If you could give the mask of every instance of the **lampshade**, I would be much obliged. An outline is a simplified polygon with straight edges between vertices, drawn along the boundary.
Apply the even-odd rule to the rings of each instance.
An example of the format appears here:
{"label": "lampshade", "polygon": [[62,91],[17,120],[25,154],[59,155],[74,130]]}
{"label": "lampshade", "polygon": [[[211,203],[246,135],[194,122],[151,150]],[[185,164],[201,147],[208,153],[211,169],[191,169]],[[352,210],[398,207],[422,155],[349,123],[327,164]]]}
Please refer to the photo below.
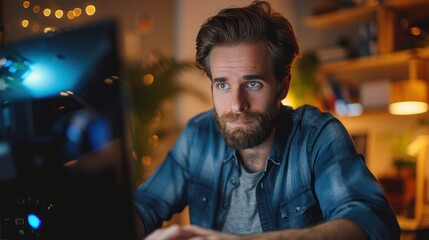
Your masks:
{"label": "lampshade", "polygon": [[390,89],[390,96],[389,113],[397,115],[406,115],[423,113],[429,110],[428,98],[427,61],[423,59],[418,58],[410,59],[409,66],[409,79],[398,81],[392,82]]}

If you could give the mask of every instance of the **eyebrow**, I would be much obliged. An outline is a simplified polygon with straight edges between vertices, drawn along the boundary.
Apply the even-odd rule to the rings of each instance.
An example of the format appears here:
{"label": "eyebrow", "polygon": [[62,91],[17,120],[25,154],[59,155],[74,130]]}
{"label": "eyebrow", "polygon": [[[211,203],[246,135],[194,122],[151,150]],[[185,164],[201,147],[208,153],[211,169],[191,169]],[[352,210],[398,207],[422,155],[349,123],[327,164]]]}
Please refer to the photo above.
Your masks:
{"label": "eyebrow", "polygon": [[211,81],[214,82],[226,82],[226,78],[224,77],[217,77],[219,78],[215,78]]}
{"label": "eyebrow", "polygon": [[[262,81],[266,81],[265,78],[264,79],[261,75],[255,74],[248,74],[250,75],[246,75],[242,77],[246,80],[249,81],[257,79]],[[226,82],[227,80],[227,78],[225,77],[217,77],[219,78],[215,78],[211,81],[216,82]]]}
{"label": "eyebrow", "polygon": [[243,78],[247,80],[253,80],[258,79],[264,81],[265,81],[265,78],[263,76],[256,74],[251,74],[249,75],[245,75]]}

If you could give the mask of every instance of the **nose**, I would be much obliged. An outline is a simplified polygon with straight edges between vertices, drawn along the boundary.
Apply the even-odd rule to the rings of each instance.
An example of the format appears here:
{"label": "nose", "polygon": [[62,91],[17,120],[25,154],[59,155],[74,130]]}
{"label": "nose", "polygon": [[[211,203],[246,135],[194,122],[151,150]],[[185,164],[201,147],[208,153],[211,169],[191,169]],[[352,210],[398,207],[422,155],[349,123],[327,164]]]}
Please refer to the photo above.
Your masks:
{"label": "nose", "polygon": [[245,92],[246,91],[241,88],[237,88],[232,94],[231,105],[231,111],[234,112],[242,112],[248,109],[249,106],[247,97]]}

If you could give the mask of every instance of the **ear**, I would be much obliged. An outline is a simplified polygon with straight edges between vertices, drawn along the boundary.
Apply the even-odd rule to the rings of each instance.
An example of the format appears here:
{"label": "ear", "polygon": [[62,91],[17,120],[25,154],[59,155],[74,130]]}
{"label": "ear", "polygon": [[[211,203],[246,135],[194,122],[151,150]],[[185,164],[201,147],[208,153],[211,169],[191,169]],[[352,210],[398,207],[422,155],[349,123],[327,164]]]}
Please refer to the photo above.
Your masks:
{"label": "ear", "polygon": [[280,85],[281,89],[280,91],[279,98],[280,100],[284,99],[287,95],[290,85],[291,78],[291,74],[287,74],[282,80]]}

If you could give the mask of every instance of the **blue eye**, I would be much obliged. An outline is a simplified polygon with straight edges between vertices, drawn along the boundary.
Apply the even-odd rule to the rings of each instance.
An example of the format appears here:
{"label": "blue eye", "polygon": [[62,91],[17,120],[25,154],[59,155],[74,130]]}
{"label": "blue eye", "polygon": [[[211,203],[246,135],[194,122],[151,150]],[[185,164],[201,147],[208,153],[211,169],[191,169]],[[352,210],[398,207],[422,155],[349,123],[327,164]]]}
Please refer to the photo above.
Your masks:
{"label": "blue eye", "polygon": [[253,88],[260,88],[262,85],[260,82],[252,81],[251,80],[248,84],[248,87]]}
{"label": "blue eye", "polygon": [[224,83],[219,83],[217,84],[217,88],[218,88],[222,90],[227,89],[229,88],[228,84]]}

